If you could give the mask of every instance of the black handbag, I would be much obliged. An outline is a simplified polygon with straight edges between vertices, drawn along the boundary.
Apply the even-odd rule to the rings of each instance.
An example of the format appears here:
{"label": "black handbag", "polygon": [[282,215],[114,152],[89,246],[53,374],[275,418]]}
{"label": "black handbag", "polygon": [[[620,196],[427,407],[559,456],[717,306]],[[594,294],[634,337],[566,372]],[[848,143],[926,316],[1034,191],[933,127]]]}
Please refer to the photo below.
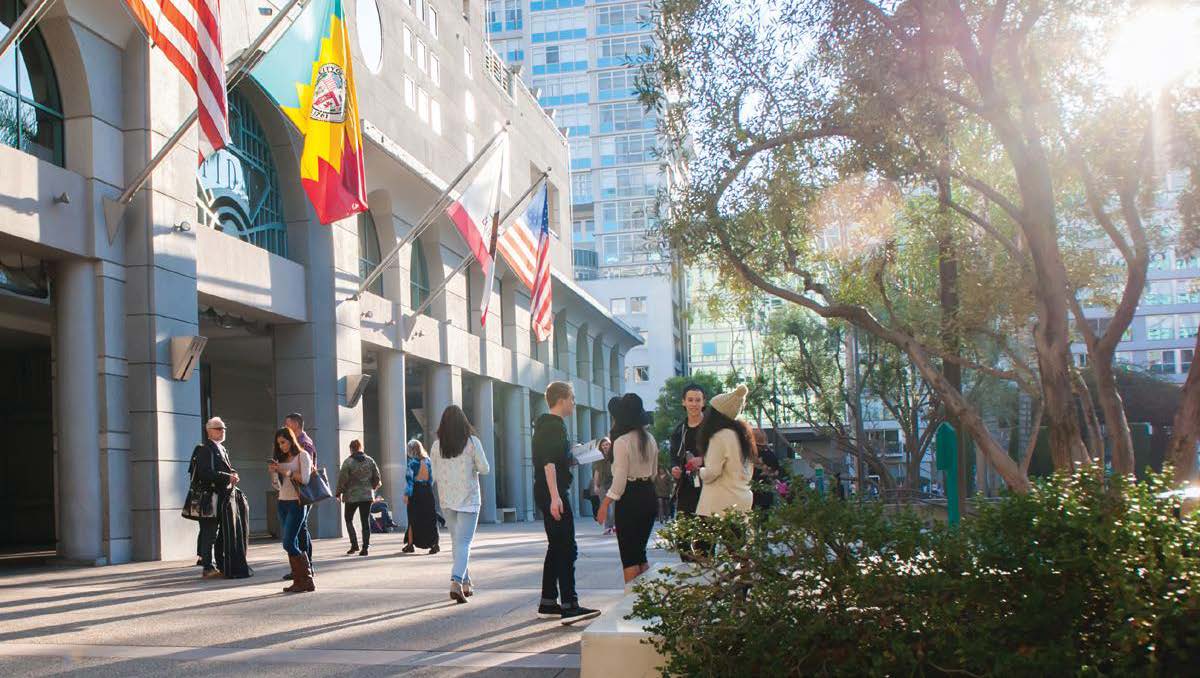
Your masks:
{"label": "black handbag", "polygon": [[325,469],[314,467],[306,484],[301,484],[293,480],[291,481],[295,487],[299,503],[303,506],[309,506],[332,497],[332,492],[327,480]]}
{"label": "black handbag", "polygon": [[[191,520],[217,518],[217,493],[212,486],[198,481],[195,475],[195,460],[194,455],[188,468],[191,476],[189,488],[181,512],[183,518]],[[210,456],[214,455],[209,448]],[[215,456],[212,461],[215,467]]]}

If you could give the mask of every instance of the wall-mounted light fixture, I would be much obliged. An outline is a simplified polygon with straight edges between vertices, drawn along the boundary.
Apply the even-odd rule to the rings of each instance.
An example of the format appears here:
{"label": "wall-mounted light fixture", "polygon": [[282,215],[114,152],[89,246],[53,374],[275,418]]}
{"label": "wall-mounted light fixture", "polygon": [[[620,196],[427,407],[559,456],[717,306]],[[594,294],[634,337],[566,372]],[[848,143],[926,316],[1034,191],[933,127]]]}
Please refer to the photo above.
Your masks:
{"label": "wall-mounted light fixture", "polygon": [[71,200],[68,192],[65,191],[54,197],[52,199],[53,204],[70,204]]}
{"label": "wall-mounted light fixture", "polygon": [[186,220],[180,222],[173,226],[173,230],[180,233],[185,232],[191,231],[191,224]]}

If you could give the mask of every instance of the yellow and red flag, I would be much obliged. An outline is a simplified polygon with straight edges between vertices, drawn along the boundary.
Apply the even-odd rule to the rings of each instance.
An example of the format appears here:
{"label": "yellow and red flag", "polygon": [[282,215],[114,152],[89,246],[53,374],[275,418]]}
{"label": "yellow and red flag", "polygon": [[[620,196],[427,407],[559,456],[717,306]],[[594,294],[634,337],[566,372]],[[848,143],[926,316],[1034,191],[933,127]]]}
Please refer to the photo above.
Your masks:
{"label": "yellow and red flag", "polygon": [[256,81],[296,126],[304,139],[300,170],[301,182],[322,224],[328,224],[367,209],[362,137],[352,69],[350,43],[341,0],[311,0],[302,13],[251,72]]}

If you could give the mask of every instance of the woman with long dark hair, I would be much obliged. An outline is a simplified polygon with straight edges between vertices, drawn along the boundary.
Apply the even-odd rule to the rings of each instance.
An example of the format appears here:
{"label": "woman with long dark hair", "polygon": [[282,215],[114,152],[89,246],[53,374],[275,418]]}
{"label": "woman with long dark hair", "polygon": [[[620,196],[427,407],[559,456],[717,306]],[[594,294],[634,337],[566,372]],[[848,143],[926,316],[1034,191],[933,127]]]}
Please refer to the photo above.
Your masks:
{"label": "woman with long dark hair", "polygon": [[404,500],[407,507],[409,528],[406,537],[406,543],[401,552],[412,553],[415,547],[428,548],[430,555],[439,553],[437,520],[432,487],[432,473],[428,455],[420,440],[409,440],[407,447],[408,459],[406,477],[407,485]]}
{"label": "woman with long dark hair", "polygon": [[629,582],[649,569],[646,548],[657,514],[657,501],[653,482],[658,469],[658,446],[647,428],[651,418],[645,411],[640,397],[631,393],[609,401],[608,408],[613,420],[613,427],[609,437],[613,442],[612,483],[601,504],[596,519],[598,523],[604,523],[612,502],[620,502],[615,519],[617,538],[625,582]]}
{"label": "woman with long dark hair", "polygon": [[272,460],[269,467],[273,487],[278,490],[277,508],[281,532],[282,545],[288,555],[293,585],[283,588],[284,592],[307,592],[316,590],[307,553],[300,545],[300,529],[305,519],[304,507],[300,503],[296,485],[307,483],[312,472],[311,456],[301,447],[294,434],[289,428],[283,427],[275,433]]}
{"label": "woman with long dark hair", "polygon": [[482,443],[460,406],[452,405],[444,410],[437,432],[437,438],[430,450],[430,459],[442,509],[452,540],[453,560],[451,575],[450,598],[460,603],[466,603],[473,592],[468,568],[471,544],[477,525],[481,501],[479,476],[491,472]]}
{"label": "woman with long dark hair", "polygon": [[749,426],[737,420],[745,404],[748,388],[743,383],[731,392],[718,395],[712,398],[699,430],[697,444],[703,456],[703,465],[695,464],[703,483],[696,515],[711,516],[730,510],[749,512],[753,506],[751,483],[756,452]]}

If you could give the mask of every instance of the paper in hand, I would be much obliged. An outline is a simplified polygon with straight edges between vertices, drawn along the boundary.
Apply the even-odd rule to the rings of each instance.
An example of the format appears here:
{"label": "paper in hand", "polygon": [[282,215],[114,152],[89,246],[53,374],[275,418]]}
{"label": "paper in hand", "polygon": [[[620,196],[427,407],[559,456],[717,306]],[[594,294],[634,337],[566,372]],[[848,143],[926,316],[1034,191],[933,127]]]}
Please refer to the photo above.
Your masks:
{"label": "paper in hand", "polygon": [[599,440],[593,440],[588,442],[575,445],[572,449],[572,454],[575,458],[577,464],[585,464],[597,462],[603,459],[603,454],[599,448]]}

